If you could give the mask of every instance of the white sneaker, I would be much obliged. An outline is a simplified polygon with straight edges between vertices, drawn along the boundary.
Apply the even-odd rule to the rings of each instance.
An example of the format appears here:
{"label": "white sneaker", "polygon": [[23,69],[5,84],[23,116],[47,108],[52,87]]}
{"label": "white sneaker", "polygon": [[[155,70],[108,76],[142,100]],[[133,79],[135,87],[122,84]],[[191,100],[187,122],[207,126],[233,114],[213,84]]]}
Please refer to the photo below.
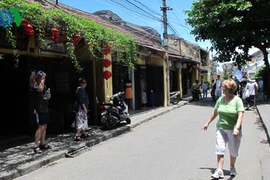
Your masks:
{"label": "white sneaker", "polygon": [[236,170],[234,166],[232,167],[231,165],[230,170],[230,176],[236,176],[237,174]]}
{"label": "white sneaker", "polygon": [[217,179],[223,179],[224,177],[224,175],[223,170],[219,169],[216,169],[214,175],[213,173],[211,177]]}

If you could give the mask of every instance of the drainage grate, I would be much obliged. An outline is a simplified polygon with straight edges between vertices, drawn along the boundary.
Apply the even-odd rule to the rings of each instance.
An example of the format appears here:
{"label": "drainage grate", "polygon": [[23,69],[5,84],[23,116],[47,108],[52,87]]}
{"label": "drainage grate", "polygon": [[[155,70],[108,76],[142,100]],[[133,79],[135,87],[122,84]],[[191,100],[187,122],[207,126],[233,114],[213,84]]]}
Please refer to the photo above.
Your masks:
{"label": "drainage grate", "polygon": [[91,149],[87,146],[82,146],[78,148],[77,149],[69,151],[70,152],[65,153],[65,157],[68,158],[73,158],[77,156],[86,151],[90,150]]}

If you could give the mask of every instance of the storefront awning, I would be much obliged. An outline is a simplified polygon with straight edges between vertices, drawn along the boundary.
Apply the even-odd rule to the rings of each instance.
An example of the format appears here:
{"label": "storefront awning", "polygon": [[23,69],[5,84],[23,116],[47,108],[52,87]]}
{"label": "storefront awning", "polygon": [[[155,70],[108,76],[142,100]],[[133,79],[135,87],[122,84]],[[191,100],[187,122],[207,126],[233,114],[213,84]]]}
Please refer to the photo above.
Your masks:
{"label": "storefront awning", "polygon": [[185,63],[186,62],[187,63],[200,64],[200,62],[196,60],[190,59],[180,55],[168,54],[170,62],[171,61],[177,61]]}
{"label": "storefront awning", "polygon": [[199,71],[204,72],[208,72],[209,70],[205,67],[201,65],[198,67]]}

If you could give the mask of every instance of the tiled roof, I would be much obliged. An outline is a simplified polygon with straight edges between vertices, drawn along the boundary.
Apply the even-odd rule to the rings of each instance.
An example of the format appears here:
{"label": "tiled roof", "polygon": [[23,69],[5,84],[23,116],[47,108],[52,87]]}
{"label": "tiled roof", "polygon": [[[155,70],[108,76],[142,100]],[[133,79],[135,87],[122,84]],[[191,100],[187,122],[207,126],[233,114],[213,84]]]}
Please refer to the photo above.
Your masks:
{"label": "tiled roof", "polygon": [[[145,45],[150,48],[156,49],[157,50],[161,50],[165,51],[165,49],[159,44],[149,40],[149,38],[153,35],[148,32],[142,29],[142,28],[137,30],[142,32],[139,34],[143,34],[143,36],[140,36],[119,26],[115,25],[110,22],[105,20],[98,16],[66,5],[59,2],[56,6],[56,2],[52,0],[40,0],[39,2],[41,3],[43,7],[49,9],[53,9],[57,8],[62,10],[67,13],[72,13],[86,19],[93,21],[106,27],[123,33],[128,35],[132,37],[136,43],[136,44],[144,46]],[[31,3],[36,2],[35,0],[27,0],[25,1]]]}

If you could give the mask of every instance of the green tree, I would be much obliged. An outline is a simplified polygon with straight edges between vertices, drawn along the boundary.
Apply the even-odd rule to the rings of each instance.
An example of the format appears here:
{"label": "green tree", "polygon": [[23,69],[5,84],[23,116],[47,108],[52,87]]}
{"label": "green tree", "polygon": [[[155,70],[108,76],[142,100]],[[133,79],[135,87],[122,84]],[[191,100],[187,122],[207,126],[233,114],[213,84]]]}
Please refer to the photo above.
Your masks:
{"label": "green tree", "polygon": [[[270,33],[269,29],[270,25],[270,0],[200,0],[193,2],[191,9],[184,12],[188,15],[186,22],[193,27],[191,34],[195,35],[196,40],[199,41],[210,40],[212,47],[217,53],[218,61],[222,62],[229,61],[233,58],[240,65],[250,58],[248,54],[249,48],[256,47],[260,49],[263,53],[266,67],[269,67],[268,56],[266,49],[270,47]],[[238,52],[237,49],[241,50],[242,54]]]}

